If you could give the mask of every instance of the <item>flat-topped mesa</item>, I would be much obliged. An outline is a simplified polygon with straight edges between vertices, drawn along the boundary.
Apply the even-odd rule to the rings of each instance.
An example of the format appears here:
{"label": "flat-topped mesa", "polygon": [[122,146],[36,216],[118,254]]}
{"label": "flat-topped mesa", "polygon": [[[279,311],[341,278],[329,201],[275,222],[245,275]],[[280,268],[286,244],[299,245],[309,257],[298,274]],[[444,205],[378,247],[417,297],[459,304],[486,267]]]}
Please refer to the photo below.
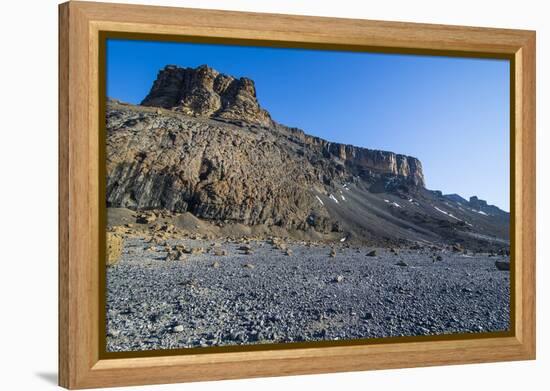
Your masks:
{"label": "flat-topped mesa", "polygon": [[340,159],[363,170],[368,170],[373,172],[395,176],[403,177],[416,186],[424,187],[425,185],[421,162],[417,158],[391,152],[378,150],[374,150],[348,145],[331,143],[330,149],[338,153]]}
{"label": "flat-topped mesa", "polygon": [[296,128],[285,128],[289,131],[300,141],[311,148],[317,148],[326,156],[332,156],[337,158],[350,167],[355,169],[359,172],[368,172],[378,174],[402,177],[414,186],[425,187],[425,181],[421,162],[417,158],[387,151],[368,149],[347,144],[333,143],[317,137],[305,134],[303,130]]}
{"label": "flat-topped mesa", "polygon": [[196,68],[183,68],[173,65],[168,65],[160,71],[149,93],[141,103],[141,105],[159,107],[179,111],[185,114],[200,117],[206,117],[240,121],[267,126],[274,125],[268,112],[260,107],[256,97],[256,89],[253,81],[247,78],[236,78],[222,74],[206,65],[202,65]]}
{"label": "flat-topped mesa", "polygon": [[352,170],[355,176],[395,176],[403,178],[411,185],[425,187],[421,162],[416,158],[390,152],[363,148],[344,144],[334,143],[306,134],[300,129],[277,124],[272,120],[269,113],[261,108],[257,100],[254,82],[247,78],[236,78],[221,73],[205,64],[195,68],[184,68],[173,65],[168,65],[160,70],[150,92],[140,104],[144,106],[160,107],[177,111],[191,116],[213,118],[277,128],[285,132],[289,132],[307,148],[318,151],[326,157],[337,158]]}

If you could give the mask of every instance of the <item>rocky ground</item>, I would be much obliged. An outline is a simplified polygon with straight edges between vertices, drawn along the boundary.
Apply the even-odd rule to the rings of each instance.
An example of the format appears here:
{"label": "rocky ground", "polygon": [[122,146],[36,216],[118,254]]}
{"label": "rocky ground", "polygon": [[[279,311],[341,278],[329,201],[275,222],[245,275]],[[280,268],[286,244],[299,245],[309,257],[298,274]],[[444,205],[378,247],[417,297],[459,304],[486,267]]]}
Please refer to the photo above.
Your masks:
{"label": "rocky ground", "polygon": [[426,247],[410,249],[355,248],[342,243],[332,249],[329,245],[300,242],[217,240],[169,239],[165,242],[151,243],[139,236],[125,238],[121,260],[107,270],[107,351],[126,351],[266,343],[461,333],[475,333],[508,330],[510,320],[510,272],[497,270],[494,261],[507,261],[507,257],[484,254],[471,255]]}

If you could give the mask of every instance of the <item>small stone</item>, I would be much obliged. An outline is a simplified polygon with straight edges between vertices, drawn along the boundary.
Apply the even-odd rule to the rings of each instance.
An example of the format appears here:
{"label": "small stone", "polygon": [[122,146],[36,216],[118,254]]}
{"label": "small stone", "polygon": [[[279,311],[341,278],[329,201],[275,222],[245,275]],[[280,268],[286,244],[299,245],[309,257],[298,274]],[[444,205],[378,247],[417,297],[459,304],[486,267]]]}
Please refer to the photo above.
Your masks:
{"label": "small stone", "polygon": [[176,332],[183,332],[184,328],[184,326],[182,325],[175,325],[177,326],[173,327],[173,331]]}
{"label": "small stone", "polygon": [[153,213],[149,213],[151,214],[142,214],[137,217],[136,222],[142,224],[150,224],[154,222],[157,218],[155,214]]}
{"label": "small stone", "polygon": [[463,247],[459,244],[454,244],[451,248],[453,252],[462,252],[464,251]]}
{"label": "small stone", "polygon": [[292,251],[291,249],[287,249],[285,252],[285,253],[287,256],[291,256],[292,255]]}
{"label": "small stone", "polygon": [[253,269],[255,266],[253,264],[247,263],[248,264],[244,264],[243,267]]}
{"label": "small stone", "polygon": [[506,261],[495,261],[495,265],[498,270],[503,271],[509,271],[510,269],[510,263]]}
{"label": "small stone", "polygon": [[435,257],[436,261],[443,261],[443,257],[440,255],[439,254],[436,258]]}
{"label": "small stone", "polygon": [[335,277],[333,281],[337,283],[339,283],[343,281],[344,280],[344,276],[340,275],[336,276],[338,277]]}
{"label": "small stone", "polygon": [[213,254],[216,256],[225,256],[227,255],[227,251],[224,249],[218,248],[216,246],[213,250]]}
{"label": "small stone", "polygon": [[219,262],[217,261],[215,261],[212,265],[213,268],[219,268],[221,266]]}
{"label": "small stone", "polygon": [[363,319],[368,320],[373,319],[373,317],[372,313],[368,312],[364,315]]}
{"label": "small stone", "polygon": [[398,266],[405,267],[409,266],[408,265],[408,264],[402,260],[401,260],[395,264]]}
{"label": "small stone", "polygon": [[372,250],[370,251],[365,255],[371,257],[375,257],[376,255],[376,250]]}
{"label": "small stone", "polygon": [[329,256],[333,258],[336,256],[336,252],[335,249],[332,249]]}
{"label": "small stone", "polygon": [[193,248],[186,248],[184,251],[185,253],[190,254],[201,254],[205,252],[204,248],[200,247],[195,247]]}
{"label": "small stone", "polygon": [[280,243],[276,245],[277,248],[283,251],[285,251],[287,249],[287,245],[284,243]]}

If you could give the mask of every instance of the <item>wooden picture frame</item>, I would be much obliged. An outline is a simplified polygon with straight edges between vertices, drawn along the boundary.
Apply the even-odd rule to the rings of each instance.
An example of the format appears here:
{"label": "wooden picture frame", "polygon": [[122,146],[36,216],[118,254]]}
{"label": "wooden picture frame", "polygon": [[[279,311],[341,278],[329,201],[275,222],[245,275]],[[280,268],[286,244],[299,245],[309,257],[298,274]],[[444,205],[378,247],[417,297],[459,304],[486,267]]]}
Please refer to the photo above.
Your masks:
{"label": "wooden picture frame", "polygon": [[[59,6],[59,385],[70,389],[318,373],[534,359],[535,355],[535,31],[516,30],[266,14],[70,1]],[[102,144],[100,140],[100,84],[101,34],[107,31],[113,33],[150,34],[176,39],[183,37],[196,41],[261,42],[266,45],[317,48],[344,48],[352,50],[463,56],[508,58],[511,62],[511,131],[511,160],[513,168],[511,177],[512,249],[512,331],[504,336],[469,339],[455,338],[436,340],[395,340],[385,343],[247,351],[144,357],[104,358],[101,354],[102,332],[99,327],[101,318],[101,257],[105,254],[101,239],[100,184]]]}

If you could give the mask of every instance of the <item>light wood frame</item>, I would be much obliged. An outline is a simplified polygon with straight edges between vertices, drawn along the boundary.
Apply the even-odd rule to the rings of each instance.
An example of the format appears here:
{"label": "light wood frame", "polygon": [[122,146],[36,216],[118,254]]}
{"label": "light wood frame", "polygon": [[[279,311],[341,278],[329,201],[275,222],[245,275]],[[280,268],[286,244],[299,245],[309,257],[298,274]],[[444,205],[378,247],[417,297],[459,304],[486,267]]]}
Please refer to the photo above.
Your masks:
{"label": "light wood frame", "polygon": [[[535,357],[535,32],[530,31],[282,15],[82,2],[71,2],[59,5],[59,326],[59,384],[69,389],[302,374],[531,359]],[[101,31],[162,34],[162,35],[278,42],[291,46],[301,44],[309,47],[335,45],[404,53],[415,52],[439,54],[449,52],[471,56],[508,56],[513,66],[511,92],[513,103],[511,115],[512,199],[512,274],[513,329],[507,337],[404,342],[351,346],[319,347],[153,357],[102,359],[99,353],[99,299],[100,247],[98,210],[102,201],[98,196],[100,164],[98,77],[99,35]]]}

